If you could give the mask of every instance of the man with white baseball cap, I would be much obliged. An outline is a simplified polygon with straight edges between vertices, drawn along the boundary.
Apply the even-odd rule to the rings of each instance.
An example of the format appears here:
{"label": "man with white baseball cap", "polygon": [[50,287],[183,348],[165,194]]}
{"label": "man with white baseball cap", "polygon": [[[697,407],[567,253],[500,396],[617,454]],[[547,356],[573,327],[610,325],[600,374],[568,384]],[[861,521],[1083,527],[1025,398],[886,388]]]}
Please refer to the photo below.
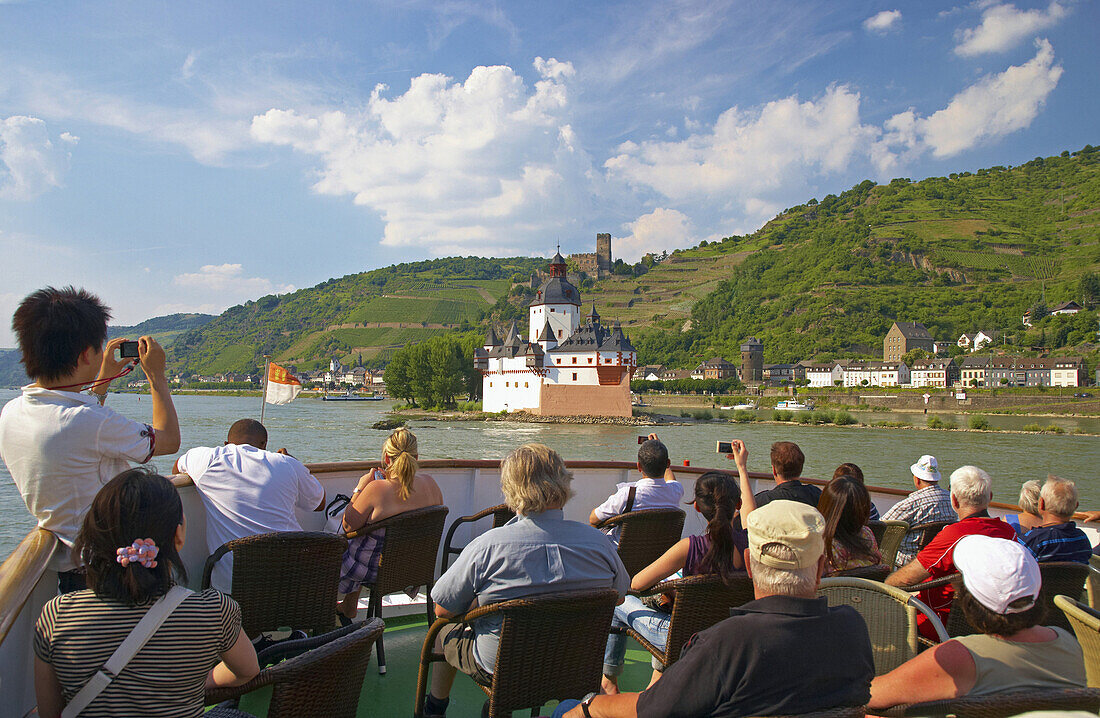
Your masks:
{"label": "man with white baseball cap", "polygon": [[[910,468],[915,489],[909,496],[896,504],[883,515],[882,520],[897,520],[906,521],[912,527],[932,522],[943,521],[955,522],[957,516],[952,506],[949,492],[938,485],[941,477],[936,457],[932,455],[923,455]],[[899,548],[895,562],[895,566],[904,566],[915,558],[918,551],[921,531],[910,531],[904,538]]]}
{"label": "man with white baseball cap", "polygon": [[1014,540],[972,533],[958,540],[954,549],[954,564],[962,573],[963,583],[956,597],[967,620],[979,633],[949,640],[925,651],[894,670],[873,680],[870,709],[883,709],[902,704],[986,695],[1021,689],[1066,689],[1086,686],[1083,652],[1074,635],[1060,628],[1042,626],[1046,608],[1039,598],[1041,586],[1040,568],[1029,550]]}
{"label": "man with white baseball cap", "polygon": [[661,678],[640,694],[590,695],[580,704],[562,702],[565,718],[673,718],[707,716],[714,718],[751,715],[798,714],[842,706],[864,706],[875,666],[867,628],[861,616],[850,606],[829,606],[826,599],[815,594],[823,569],[825,519],[813,506],[780,498],[756,509],[748,515],[749,567],[756,599],[730,611],[731,617],[695,635],[683,649],[680,658],[665,671]]}

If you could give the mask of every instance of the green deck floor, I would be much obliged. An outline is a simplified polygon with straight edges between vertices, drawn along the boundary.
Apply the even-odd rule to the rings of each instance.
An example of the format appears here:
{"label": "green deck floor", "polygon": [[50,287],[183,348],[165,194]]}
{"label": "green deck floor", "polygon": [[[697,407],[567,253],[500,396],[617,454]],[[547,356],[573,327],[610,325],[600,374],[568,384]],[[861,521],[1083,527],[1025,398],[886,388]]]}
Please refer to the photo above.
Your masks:
{"label": "green deck floor", "polygon": [[[372,656],[364,682],[357,716],[375,718],[408,717],[413,715],[419,654],[426,632],[425,618],[410,616],[388,620],[385,635],[387,674],[381,677],[377,671],[376,655]],[[448,711],[448,718],[479,718],[485,697],[482,691],[466,676],[459,674],[456,678]],[[628,643],[626,663],[620,684],[621,690],[643,690],[648,683],[651,673],[649,654],[631,639]],[[245,696],[240,703],[241,709],[257,716],[265,716],[271,689],[264,689]],[[554,704],[547,704],[541,713],[548,715],[553,711]],[[516,717],[530,715],[527,711],[515,713]],[[546,670],[553,671],[555,666],[546,665]]]}

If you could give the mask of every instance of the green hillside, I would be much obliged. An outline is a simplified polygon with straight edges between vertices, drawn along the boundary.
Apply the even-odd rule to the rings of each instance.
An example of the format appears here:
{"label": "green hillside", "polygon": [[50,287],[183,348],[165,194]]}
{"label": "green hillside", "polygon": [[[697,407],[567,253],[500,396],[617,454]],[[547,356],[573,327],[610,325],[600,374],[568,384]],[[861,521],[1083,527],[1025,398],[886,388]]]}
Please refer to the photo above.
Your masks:
{"label": "green hillside", "polygon": [[[638,346],[642,362],[694,367],[702,356],[737,356],[740,341],[751,334],[765,341],[765,361],[777,362],[830,354],[875,354],[892,320],[920,320],[941,340],[979,329],[1006,330],[1023,346],[1040,345],[1054,349],[1095,340],[1095,312],[1086,312],[1071,321],[1053,318],[1026,335],[1019,323],[1022,313],[1045,298],[1047,305],[1081,297],[1081,276],[1100,271],[1100,152],[1089,146],[1078,152],[1034,160],[1018,167],[999,167],[912,182],[901,178],[881,186],[867,180],[847,191],[790,208],[756,232],[677,251],[647,270],[636,264],[634,276],[615,276],[581,283],[584,302],[595,302],[605,320],[621,321]],[[424,261],[354,274],[284,296],[270,296],[230,309],[212,322],[181,336],[171,351],[174,368],[204,373],[249,369],[260,363],[265,352],[283,361],[312,369],[333,356],[382,363],[399,347],[458,329],[483,328],[491,320],[525,318],[530,288],[512,281],[529,277],[545,260],[530,258],[490,259],[469,257]]]}
{"label": "green hillside", "polygon": [[457,329],[465,329],[482,323],[492,308],[508,291],[514,277],[527,278],[546,261],[532,258],[491,259],[470,257],[442,259],[403,264],[329,280],[319,285],[282,296],[268,296],[229,309],[211,323],[181,336],[170,352],[171,365],[181,371],[206,374],[228,371],[247,371],[262,363],[264,352],[278,360],[305,368],[316,368],[334,358],[383,362],[402,346]]}
{"label": "green hillside", "polygon": [[788,361],[828,353],[874,354],[894,319],[921,321],[941,340],[983,328],[1014,331],[1023,344],[1040,343],[1049,348],[1095,340],[1095,312],[1083,313],[1072,320],[1052,319],[1052,331],[1062,336],[1062,343],[1022,333],[1020,315],[1045,297],[1049,306],[1071,299],[1081,302],[1081,276],[1100,270],[1100,153],[1090,147],[1076,153],[1036,160],[1015,168],[1000,167],[914,182],[900,178],[880,187],[868,180],[841,194],[788,209],[756,233],[680,252],[641,277],[603,282],[585,298],[606,298],[606,315],[633,326],[641,360],[694,366],[700,357],[737,355],[739,342],[751,334],[765,341],[765,361]]}

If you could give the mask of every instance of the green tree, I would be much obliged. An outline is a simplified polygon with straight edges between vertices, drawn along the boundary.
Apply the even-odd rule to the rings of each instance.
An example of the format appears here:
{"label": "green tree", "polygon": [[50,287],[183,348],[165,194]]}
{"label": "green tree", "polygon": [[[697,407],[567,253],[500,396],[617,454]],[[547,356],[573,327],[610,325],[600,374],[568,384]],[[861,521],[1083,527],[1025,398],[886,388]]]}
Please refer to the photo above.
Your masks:
{"label": "green tree", "polygon": [[1081,297],[1083,306],[1091,308],[1100,304],[1100,275],[1094,272],[1087,272],[1081,276],[1079,283],[1079,293]]}

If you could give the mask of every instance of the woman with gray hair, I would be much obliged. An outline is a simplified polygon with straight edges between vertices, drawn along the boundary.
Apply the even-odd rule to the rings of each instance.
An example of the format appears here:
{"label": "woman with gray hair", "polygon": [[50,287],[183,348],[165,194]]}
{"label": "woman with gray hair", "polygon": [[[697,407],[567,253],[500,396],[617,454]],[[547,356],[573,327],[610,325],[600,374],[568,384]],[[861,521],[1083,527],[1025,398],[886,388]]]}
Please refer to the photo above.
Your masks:
{"label": "woman with gray hair", "polygon": [[1041,525],[1043,521],[1039,511],[1039,502],[1041,487],[1039,480],[1029,480],[1022,484],[1018,501],[1021,512],[1015,515],[1009,514],[1004,518],[1016,531],[1018,535],[1022,536],[1032,529]]}
{"label": "woman with gray hair", "polygon": [[[622,598],[630,586],[630,578],[608,537],[589,525],[564,519],[563,507],[572,495],[570,484],[573,478],[559,454],[542,444],[524,444],[501,461],[501,488],[507,505],[518,514],[504,526],[487,531],[470,542],[430,591],[437,617],[451,618],[474,607],[548,593],[614,587]],[[424,716],[445,716],[452,682],[458,669],[487,683],[492,682],[501,625],[499,614],[467,624],[451,624],[440,633],[436,648],[447,661],[434,664]]]}

